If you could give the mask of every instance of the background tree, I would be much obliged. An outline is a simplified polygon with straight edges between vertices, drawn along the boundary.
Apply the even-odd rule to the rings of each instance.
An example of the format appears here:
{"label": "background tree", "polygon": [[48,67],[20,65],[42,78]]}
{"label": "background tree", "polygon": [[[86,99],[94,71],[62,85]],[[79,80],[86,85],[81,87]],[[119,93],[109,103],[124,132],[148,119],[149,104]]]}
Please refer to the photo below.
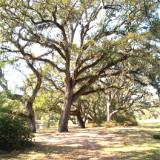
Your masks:
{"label": "background tree", "polygon": [[[33,84],[30,83],[30,88],[31,88],[28,92],[24,92],[24,90],[23,89],[23,93],[19,93],[17,94],[12,92],[9,88],[6,80],[5,79],[4,74],[0,79],[0,85],[3,89],[3,92],[5,92],[9,99],[16,100],[22,103],[25,107],[27,111],[27,113],[26,117],[28,117],[28,123],[30,128],[32,132],[36,132],[36,128],[35,115],[33,107],[33,104],[34,102],[41,85],[42,79],[41,75],[36,68],[35,68],[33,63],[28,62],[27,64],[33,73],[36,78],[35,83]],[[4,61],[6,60],[4,59],[3,59]]]}

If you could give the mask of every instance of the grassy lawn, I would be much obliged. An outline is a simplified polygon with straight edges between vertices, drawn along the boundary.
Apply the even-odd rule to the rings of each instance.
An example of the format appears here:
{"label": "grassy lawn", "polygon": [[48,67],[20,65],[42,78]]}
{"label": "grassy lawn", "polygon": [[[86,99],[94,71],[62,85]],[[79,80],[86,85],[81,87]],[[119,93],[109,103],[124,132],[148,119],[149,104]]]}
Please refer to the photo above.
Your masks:
{"label": "grassy lawn", "polygon": [[64,160],[70,160],[75,159],[80,160],[160,160],[160,140],[156,140],[152,138],[154,133],[160,131],[160,123],[153,124],[151,123],[146,123],[141,125],[138,127],[121,127],[107,128],[101,127],[81,129],[75,128],[71,128],[69,133],[58,133],[55,129],[49,130],[42,130],[38,132],[35,136],[35,146],[29,149],[22,151],[15,151],[10,154],[6,154],[0,155],[0,160],[39,160],[57,160],[55,159]]}

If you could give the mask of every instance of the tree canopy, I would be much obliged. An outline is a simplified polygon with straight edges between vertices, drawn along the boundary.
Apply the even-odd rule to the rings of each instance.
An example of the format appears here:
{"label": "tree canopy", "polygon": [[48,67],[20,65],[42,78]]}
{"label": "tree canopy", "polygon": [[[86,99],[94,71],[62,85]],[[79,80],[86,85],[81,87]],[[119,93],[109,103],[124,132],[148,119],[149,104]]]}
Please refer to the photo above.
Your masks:
{"label": "tree canopy", "polygon": [[[41,87],[42,79],[51,83],[54,90],[59,90],[62,94],[64,105],[62,109],[59,125],[59,131],[62,132],[68,131],[68,121],[71,108],[76,101],[83,95],[87,95],[103,88],[99,82],[104,78],[108,80],[118,75],[125,74],[125,78],[129,79],[133,79],[137,82],[143,84],[150,84],[145,73],[146,67],[152,68],[152,62],[156,60],[157,47],[152,43],[151,38],[150,28],[152,17],[152,13],[158,8],[158,1],[154,1],[120,0],[121,1],[107,0],[102,1],[96,0],[45,0],[41,1],[37,0],[0,0],[0,7],[1,13],[0,17],[1,47],[1,51],[5,56],[2,61],[9,60],[14,64],[18,62],[26,64],[30,68],[37,78],[37,82],[28,103],[33,103]],[[156,34],[154,27],[158,24],[153,25],[151,31]]]}

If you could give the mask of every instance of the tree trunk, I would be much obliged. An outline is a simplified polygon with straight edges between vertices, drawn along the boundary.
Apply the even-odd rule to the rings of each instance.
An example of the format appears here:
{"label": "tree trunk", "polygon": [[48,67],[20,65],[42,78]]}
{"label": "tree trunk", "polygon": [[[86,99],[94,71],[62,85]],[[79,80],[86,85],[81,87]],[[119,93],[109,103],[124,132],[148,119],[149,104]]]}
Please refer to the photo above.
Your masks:
{"label": "tree trunk", "polygon": [[73,102],[73,98],[72,83],[70,78],[69,83],[66,83],[66,91],[65,96],[64,107],[62,111],[61,110],[61,115],[59,123],[59,127],[58,131],[61,132],[68,132],[68,123],[70,112],[71,106]]}
{"label": "tree trunk", "polygon": [[77,111],[77,117],[78,123],[81,128],[85,128],[85,123],[82,118],[81,116],[81,112],[79,111]]}
{"label": "tree trunk", "polygon": [[58,131],[61,132],[68,132],[68,125],[69,115],[72,103],[72,99],[71,101],[72,98],[68,96],[68,97],[65,101],[64,105],[64,109],[61,111],[61,115],[59,123],[59,127]]}
{"label": "tree trunk", "polygon": [[106,118],[107,122],[110,122],[111,119],[110,114],[111,110],[110,112],[111,106],[111,93],[110,90],[106,96]]}
{"label": "tree trunk", "polygon": [[107,103],[107,114],[106,112],[107,116],[107,122],[110,122],[110,103]]}
{"label": "tree trunk", "polygon": [[33,108],[33,104],[30,102],[28,102],[26,107],[28,112],[28,119],[29,127],[34,134],[36,131],[36,127],[35,114]]}

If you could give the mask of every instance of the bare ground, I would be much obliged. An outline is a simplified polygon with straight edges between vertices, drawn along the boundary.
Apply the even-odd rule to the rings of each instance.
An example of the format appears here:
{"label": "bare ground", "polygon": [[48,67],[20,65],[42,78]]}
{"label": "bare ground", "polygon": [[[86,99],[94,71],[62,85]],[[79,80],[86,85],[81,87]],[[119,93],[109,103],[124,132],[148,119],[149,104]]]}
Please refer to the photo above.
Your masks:
{"label": "bare ground", "polygon": [[154,132],[160,131],[160,128],[155,128],[152,126],[148,126],[144,127],[121,127],[107,128],[101,127],[81,129],[75,128],[70,129],[70,133],[59,133],[54,130],[42,130],[35,135],[35,146],[29,149],[22,151],[15,151],[10,154],[6,154],[0,155],[0,160],[60,160],[160,160],[160,140],[156,140],[152,138]]}

